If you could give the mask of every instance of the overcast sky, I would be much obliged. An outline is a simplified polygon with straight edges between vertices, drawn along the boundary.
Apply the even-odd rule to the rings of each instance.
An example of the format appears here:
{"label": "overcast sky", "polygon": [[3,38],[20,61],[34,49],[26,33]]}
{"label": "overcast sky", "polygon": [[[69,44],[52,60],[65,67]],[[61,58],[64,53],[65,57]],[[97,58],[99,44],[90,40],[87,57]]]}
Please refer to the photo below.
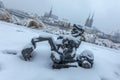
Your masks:
{"label": "overcast sky", "polygon": [[51,6],[53,6],[53,13],[57,15],[61,18],[65,18],[74,23],[78,23],[84,25],[85,21],[89,14],[89,13],[93,14],[91,13],[95,12],[94,23],[93,25],[99,29],[105,32],[109,33],[116,30],[120,29],[120,0],[2,0],[7,8],[12,8],[27,11],[27,12],[38,13],[39,15],[43,15],[45,12],[50,10]]}

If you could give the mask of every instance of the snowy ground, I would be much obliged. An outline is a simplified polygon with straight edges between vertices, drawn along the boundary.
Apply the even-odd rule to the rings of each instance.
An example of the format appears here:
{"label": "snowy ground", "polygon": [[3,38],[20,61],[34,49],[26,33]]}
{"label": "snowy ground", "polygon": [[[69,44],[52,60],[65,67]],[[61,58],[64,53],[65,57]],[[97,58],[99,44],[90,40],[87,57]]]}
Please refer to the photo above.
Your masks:
{"label": "snowy ground", "polygon": [[[19,26],[16,25],[3,22],[0,22],[0,80],[120,80],[120,51],[114,50],[108,48],[102,47],[95,45],[87,43],[82,42],[82,43],[77,52],[78,54],[82,52],[82,51],[86,49],[91,50],[94,54],[95,59],[94,64],[92,69],[85,69],[80,67],[76,68],[72,68],[56,70],[57,69],[51,69],[50,64],[51,66],[50,53],[50,47],[48,43],[49,42],[40,42],[38,47],[35,51],[34,53],[35,53],[34,57],[31,61],[27,62],[25,61],[21,58],[21,54],[20,52],[24,46],[30,42],[31,38],[35,37],[39,35],[52,35],[41,31],[35,30],[30,29],[25,27]],[[51,36],[55,37],[54,35]],[[10,54],[13,53],[14,51],[14,54]]]}

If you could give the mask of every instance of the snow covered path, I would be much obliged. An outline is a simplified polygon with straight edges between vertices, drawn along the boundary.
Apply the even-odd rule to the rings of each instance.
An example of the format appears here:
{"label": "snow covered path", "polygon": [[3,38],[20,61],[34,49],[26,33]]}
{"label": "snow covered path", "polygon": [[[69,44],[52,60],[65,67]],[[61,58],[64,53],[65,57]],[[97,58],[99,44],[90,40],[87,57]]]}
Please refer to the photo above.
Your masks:
{"label": "snow covered path", "polygon": [[[39,35],[50,35],[54,37],[56,36],[50,34],[39,31],[34,30],[19,26],[13,24],[9,24],[4,22],[0,22],[0,80],[120,80],[120,51],[110,49],[102,47],[97,46],[92,44],[82,42],[82,43],[77,52],[78,54],[82,52],[82,51],[86,49],[91,50],[94,54],[95,59],[94,64],[92,69],[85,69],[80,67],[76,68],[72,68],[56,70],[57,69],[52,70],[50,66],[52,62],[51,63],[50,56],[50,47],[48,43],[49,42],[41,42],[37,45],[39,45],[35,51],[34,54],[35,52],[34,58],[29,62],[24,61],[21,57],[21,53],[20,52],[24,46],[30,42],[31,38],[32,38]],[[17,53],[16,55],[10,54],[6,54],[7,52],[11,53],[13,52]]]}

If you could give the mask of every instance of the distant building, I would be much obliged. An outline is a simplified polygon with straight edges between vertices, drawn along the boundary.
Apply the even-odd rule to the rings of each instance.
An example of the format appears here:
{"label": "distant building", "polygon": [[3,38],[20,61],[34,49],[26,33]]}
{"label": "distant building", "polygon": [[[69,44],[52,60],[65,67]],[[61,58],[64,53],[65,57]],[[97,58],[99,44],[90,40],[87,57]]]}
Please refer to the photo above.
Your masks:
{"label": "distant building", "polygon": [[0,0],[0,8],[5,8],[5,7],[2,1]]}
{"label": "distant building", "polygon": [[120,33],[116,32],[115,31],[114,35],[108,34],[104,34],[106,33],[101,32],[101,34],[97,34],[98,37],[104,39],[108,39],[115,43],[120,43]]}
{"label": "distant building", "polygon": [[7,9],[7,11],[11,14],[16,16],[20,18],[25,18],[29,16],[29,14],[19,10],[13,9]]}
{"label": "distant building", "polygon": [[44,17],[49,18],[56,19],[57,21],[58,17],[59,16],[54,15],[53,12],[52,7],[49,13],[46,12],[44,15]]}
{"label": "distant building", "polygon": [[93,23],[94,19],[93,21],[94,15],[94,13],[91,18],[90,15],[91,17],[90,13],[85,23],[85,26],[90,27],[94,26],[93,25]]}

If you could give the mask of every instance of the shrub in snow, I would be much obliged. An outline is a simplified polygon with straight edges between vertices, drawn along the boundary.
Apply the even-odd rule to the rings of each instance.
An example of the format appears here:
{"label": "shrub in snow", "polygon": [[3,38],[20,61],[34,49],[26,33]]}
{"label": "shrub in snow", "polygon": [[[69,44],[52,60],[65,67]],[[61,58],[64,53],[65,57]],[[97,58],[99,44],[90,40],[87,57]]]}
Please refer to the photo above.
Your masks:
{"label": "shrub in snow", "polygon": [[94,56],[92,52],[88,50],[84,50],[77,58],[78,62],[78,65],[84,68],[91,68],[93,64],[94,58]]}
{"label": "shrub in snow", "polygon": [[96,39],[95,43],[101,46],[103,46],[111,48],[113,44],[113,42],[107,39],[98,39],[100,38]]}
{"label": "shrub in snow", "polygon": [[19,25],[20,25],[20,19],[17,17],[13,15],[11,16],[12,18],[12,23]]}
{"label": "shrub in snow", "polygon": [[41,28],[45,27],[44,23],[42,23],[42,21],[36,18],[28,18],[24,19],[21,23],[21,25],[29,27],[37,28]]}
{"label": "shrub in snow", "polygon": [[0,8],[0,20],[2,20],[8,22],[12,22],[12,18],[10,14],[8,14],[10,13],[5,10],[6,9]]}
{"label": "shrub in snow", "polygon": [[30,21],[29,21],[27,26],[29,27],[33,27],[34,26],[36,28],[42,27],[43,26],[39,26],[39,25],[36,21],[32,20]]}
{"label": "shrub in snow", "polygon": [[96,35],[94,34],[89,34],[85,33],[84,35],[86,43],[87,42],[94,43],[96,39]]}

